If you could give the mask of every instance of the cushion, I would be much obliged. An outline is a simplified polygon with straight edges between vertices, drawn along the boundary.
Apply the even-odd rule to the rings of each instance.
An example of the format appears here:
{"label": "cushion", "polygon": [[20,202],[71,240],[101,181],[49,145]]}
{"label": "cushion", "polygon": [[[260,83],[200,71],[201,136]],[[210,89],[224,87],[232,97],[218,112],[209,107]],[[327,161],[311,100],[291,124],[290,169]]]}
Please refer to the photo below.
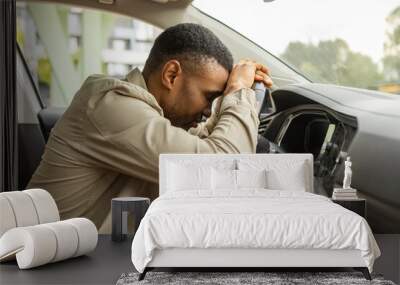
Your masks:
{"label": "cushion", "polygon": [[42,189],[28,189],[30,190],[4,192],[0,193],[0,213],[2,218],[0,222],[0,237],[8,230],[15,227],[30,226],[38,224],[59,221],[60,219],[58,209],[54,200],[48,192]]}
{"label": "cushion", "polygon": [[59,212],[57,206],[55,202],[50,193],[42,189],[28,189],[21,192],[29,195],[32,200],[35,207],[36,212],[38,216],[39,224],[47,223],[56,221],[60,221]]}
{"label": "cushion", "polygon": [[59,221],[59,213],[55,202],[51,195],[46,191],[42,189],[28,189],[30,190],[5,192],[0,193],[0,261],[12,260],[16,258],[20,269],[30,268],[42,265],[50,262],[54,262],[85,254],[92,250],[96,247],[98,235],[96,227],[90,220],[83,218],[77,218],[63,221]]}
{"label": "cushion", "polygon": [[74,256],[77,251],[79,240],[78,232],[72,228],[70,224],[65,221],[59,222],[43,224],[44,228],[48,228],[51,230],[51,234],[55,235],[58,246],[56,250],[55,256],[49,262],[55,262],[63,260]]}
{"label": "cushion", "polygon": [[9,201],[4,196],[0,194],[0,237],[6,232],[10,229],[17,227],[15,218],[12,207]]}
{"label": "cushion", "polygon": [[13,191],[9,192],[4,192],[0,195],[5,198],[10,204],[13,211],[13,216],[14,214],[17,227],[35,225],[39,223],[38,217],[35,209],[35,205],[29,195],[20,191]]}
{"label": "cushion", "polygon": [[95,226],[90,220],[83,218],[76,218],[68,220],[25,227],[19,227],[8,230],[0,239],[0,261],[7,260],[16,255],[17,262],[20,269],[26,269],[57,261],[85,254],[91,251],[96,247],[98,239],[97,230]]}
{"label": "cushion", "polygon": [[304,172],[305,162],[298,163],[292,164],[291,163],[290,167],[283,167],[269,170],[267,173],[268,187],[270,189],[277,190],[300,191],[306,191],[306,186],[307,184],[306,177]]}
{"label": "cushion", "polygon": [[267,180],[267,171],[264,169],[260,170],[238,170],[236,171],[237,175],[237,186],[239,189],[242,188],[266,188],[268,187]]}
{"label": "cushion", "polygon": [[[176,185],[181,192],[183,189],[196,190],[200,193],[213,192],[211,167],[218,169],[229,169],[231,170],[236,169],[236,160],[224,155],[211,155],[212,159],[206,155],[186,154],[160,154],[160,160],[159,169],[160,173],[159,194],[160,196],[167,192],[176,191]],[[178,181],[182,179],[182,175],[176,175],[176,165],[179,165],[178,168],[186,168],[185,170],[191,171],[194,169],[206,167],[209,171],[209,174],[205,173],[205,179],[201,184],[192,182],[194,181],[189,181],[191,185],[186,189],[187,183]]]}
{"label": "cushion", "polygon": [[95,249],[97,244],[98,234],[97,229],[93,222],[88,219],[84,218],[74,218],[62,221],[73,226],[78,234],[79,240],[78,246],[75,253],[72,257],[76,257],[87,253]]}
{"label": "cushion", "polygon": [[308,182],[306,176],[308,172],[306,163],[303,161],[287,159],[281,159],[269,162],[260,160],[238,160],[238,168],[241,170],[249,170],[266,169],[267,188],[273,190],[303,191],[306,191]]}
{"label": "cushion", "polygon": [[212,175],[213,189],[217,191],[226,190],[232,191],[237,190],[241,188],[267,188],[267,177],[265,169],[261,170],[240,170],[218,169],[212,168]]}
{"label": "cushion", "polygon": [[236,179],[236,170],[230,169],[218,169],[213,167],[212,170],[212,188],[217,191],[220,190],[236,190],[237,186]]}
{"label": "cushion", "polygon": [[211,167],[205,166],[184,165],[173,163],[168,164],[168,172],[167,187],[168,191],[181,191],[197,189],[201,189],[208,190],[212,189]]}

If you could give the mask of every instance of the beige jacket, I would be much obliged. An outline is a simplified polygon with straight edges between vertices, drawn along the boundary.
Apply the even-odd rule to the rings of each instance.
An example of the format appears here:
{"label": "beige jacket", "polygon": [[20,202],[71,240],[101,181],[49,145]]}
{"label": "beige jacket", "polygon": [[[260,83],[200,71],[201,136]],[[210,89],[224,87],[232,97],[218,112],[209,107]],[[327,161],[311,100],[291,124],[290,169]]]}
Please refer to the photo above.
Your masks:
{"label": "beige jacket", "polygon": [[81,216],[91,219],[97,227],[101,226],[110,210],[110,201],[112,197],[120,196],[123,188],[123,196],[145,196],[153,199],[158,196],[158,159],[160,153],[255,153],[259,121],[255,108],[255,95],[251,89],[244,89],[223,97],[214,109],[211,116],[207,121],[188,131],[172,126],[169,120],[163,116],[163,111],[153,96],[147,90],[144,79],[138,69],[134,69],[127,76],[125,81],[101,75],[95,75],[88,78],[74,97],[72,102],[52,131],[40,164],[29,182],[28,188],[40,187],[49,191],[57,203],[62,219]]}

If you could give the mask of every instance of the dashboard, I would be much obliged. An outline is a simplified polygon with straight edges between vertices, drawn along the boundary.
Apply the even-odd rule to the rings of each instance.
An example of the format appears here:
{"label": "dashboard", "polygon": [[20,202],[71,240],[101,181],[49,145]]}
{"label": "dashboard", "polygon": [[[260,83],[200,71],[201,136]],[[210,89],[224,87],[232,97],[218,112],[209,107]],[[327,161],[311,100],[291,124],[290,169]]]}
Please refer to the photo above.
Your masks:
{"label": "dashboard", "polygon": [[375,233],[400,233],[400,193],[398,185],[400,185],[400,153],[399,149],[400,141],[400,96],[390,95],[371,90],[366,90],[326,84],[308,83],[287,85],[272,92],[272,97],[275,107],[274,113],[260,119],[257,152],[276,153],[312,153],[314,158],[314,193],[330,197],[334,188],[342,184],[344,165],[344,161],[347,156],[351,156],[353,173],[352,186],[357,189],[359,196],[368,200],[368,222]]}
{"label": "dashboard", "polygon": [[309,153],[313,154],[314,162],[314,173],[316,192],[323,194],[330,195],[336,181],[337,174],[339,167],[347,155],[348,148],[357,130],[357,123],[356,119],[340,113],[320,104],[313,102],[305,101],[304,104],[297,104],[276,112],[276,113],[260,121],[259,134],[259,138],[257,148],[257,153]]}

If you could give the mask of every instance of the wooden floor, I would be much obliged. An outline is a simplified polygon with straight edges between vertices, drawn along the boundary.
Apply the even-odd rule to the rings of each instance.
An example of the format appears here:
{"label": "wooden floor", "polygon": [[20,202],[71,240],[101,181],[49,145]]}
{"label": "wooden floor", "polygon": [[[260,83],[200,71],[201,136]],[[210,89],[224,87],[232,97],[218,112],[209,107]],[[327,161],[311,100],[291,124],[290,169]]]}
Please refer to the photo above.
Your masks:
{"label": "wooden floor", "polygon": [[[110,236],[106,235],[100,235],[97,249],[87,256],[83,256],[72,259],[27,270],[19,270],[15,262],[9,262],[0,264],[0,285],[17,284],[115,284],[119,277],[122,273],[135,271],[131,261],[130,253],[131,247],[131,239],[118,243],[112,242]],[[374,268],[374,272],[383,274],[386,279],[391,280],[398,284],[400,281],[400,235],[375,235],[376,239],[382,252],[382,257],[377,260]]]}

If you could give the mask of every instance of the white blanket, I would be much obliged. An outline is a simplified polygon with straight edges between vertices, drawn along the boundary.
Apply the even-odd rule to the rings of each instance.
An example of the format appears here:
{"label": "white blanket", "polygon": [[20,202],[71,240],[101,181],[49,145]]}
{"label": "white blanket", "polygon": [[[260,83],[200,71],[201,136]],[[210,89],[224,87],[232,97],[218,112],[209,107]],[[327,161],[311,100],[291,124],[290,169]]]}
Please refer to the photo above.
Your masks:
{"label": "white blanket", "polygon": [[248,189],[248,190],[220,192],[218,197],[210,193],[194,191],[175,192],[167,193],[154,200],[140,224],[132,245],[132,261],[137,271],[142,272],[148,263],[152,260],[154,249],[177,248],[228,248],[321,249],[358,249],[370,272],[372,271],[374,260],[380,256],[380,251],[372,234],[370,227],[364,218],[334,203],[325,197],[305,192],[264,190],[260,189]]}

